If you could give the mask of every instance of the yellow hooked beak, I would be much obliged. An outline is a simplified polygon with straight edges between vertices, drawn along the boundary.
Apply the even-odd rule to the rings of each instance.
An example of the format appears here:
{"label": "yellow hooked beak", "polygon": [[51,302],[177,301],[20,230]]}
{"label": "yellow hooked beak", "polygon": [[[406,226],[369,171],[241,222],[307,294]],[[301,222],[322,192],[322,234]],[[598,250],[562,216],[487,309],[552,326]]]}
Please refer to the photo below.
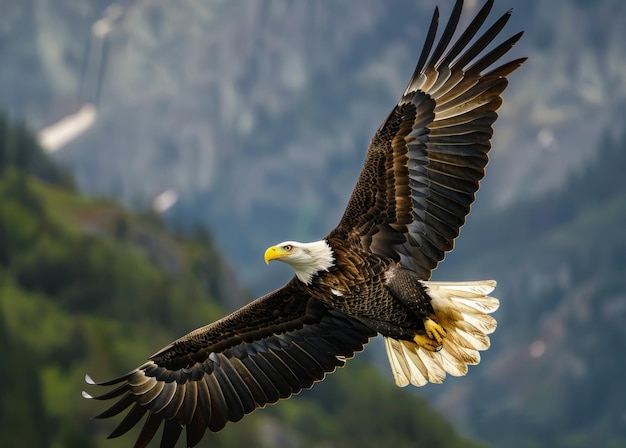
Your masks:
{"label": "yellow hooked beak", "polygon": [[264,258],[266,265],[272,260],[283,258],[289,255],[289,251],[285,250],[285,248],[281,246],[272,246],[265,251]]}

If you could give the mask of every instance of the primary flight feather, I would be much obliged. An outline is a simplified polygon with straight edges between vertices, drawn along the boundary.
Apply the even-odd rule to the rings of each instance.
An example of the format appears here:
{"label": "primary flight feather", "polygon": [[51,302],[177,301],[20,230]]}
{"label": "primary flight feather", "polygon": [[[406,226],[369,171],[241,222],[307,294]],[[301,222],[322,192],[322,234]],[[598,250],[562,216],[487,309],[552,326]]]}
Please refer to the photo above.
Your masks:
{"label": "primary flight feather", "polygon": [[439,15],[436,8],[418,64],[404,94],[372,138],[361,173],[340,223],[323,240],[307,243],[288,241],[268,248],[264,261],[279,260],[293,266],[296,275],[288,284],[216,322],[196,330],[168,345],[135,370],[110,381],[89,384],[116,386],[98,397],[83,393],[84,397],[116,402],[97,417],[110,418],[130,408],[110,437],[123,435],[147,415],[135,447],[145,447],[163,425],[161,446],[172,448],[185,428],[188,447],[198,444],[206,430],[217,431],[257,409],[299,393],[343,365],[373,337],[381,333],[397,385],[439,383],[448,375],[466,375],[468,365],[480,362],[479,350],[486,350],[497,322],[489,315],[499,307],[498,300],[489,296],[496,281],[445,283],[428,281],[434,268],[451,249],[478,190],[488,159],[493,126],[509,74],[523,64],[524,58],[496,65],[521,36],[520,32],[499,44],[491,45],[510,17],[510,10],[482,33],[478,33],[494,3],[488,0],[468,26],[454,39],[464,1],[457,1],[443,32],[435,45]]}

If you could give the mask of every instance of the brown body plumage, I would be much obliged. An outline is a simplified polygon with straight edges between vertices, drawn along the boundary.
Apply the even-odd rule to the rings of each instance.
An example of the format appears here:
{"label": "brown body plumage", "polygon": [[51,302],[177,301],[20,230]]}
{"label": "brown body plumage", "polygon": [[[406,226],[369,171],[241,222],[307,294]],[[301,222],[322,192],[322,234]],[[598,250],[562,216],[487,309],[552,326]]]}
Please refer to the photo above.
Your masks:
{"label": "brown body plumage", "polygon": [[433,311],[424,288],[417,278],[395,261],[354,247],[341,244],[344,239],[330,236],[327,240],[336,258],[334,266],[316,276],[307,288],[308,294],[337,310],[356,318],[372,329],[386,336],[412,340],[416,331],[424,331],[423,318],[428,316]]}
{"label": "brown body plumage", "polygon": [[121,436],[148,414],[135,446],[146,446],[163,423],[162,447],[172,447],[185,427],[188,447],[197,444],[207,428],[214,432],[260,407],[301,392],[341,366],[378,333],[382,334],[397,385],[441,382],[446,374],[465,375],[468,365],[480,362],[478,351],[489,347],[489,335],[497,323],[488,315],[498,307],[498,300],[488,296],[496,282],[433,283],[428,281],[432,271],[451,249],[474,199],[488,159],[492,129],[507,81],[506,76],[522,64],[523,58],[490,69],[521,37],[521,32],[484,53],[508,21],[509,11],[483,33],[478,34],[494,2],[489,0],[455,42],[451,44],[462,9],[462,0],[457,1],[445,30],[434,47],[439,11],[434,15],[418,65],[402,97],[373,138],[360,176],[340,224],[321,241],[310,243],[284,242],[267,250],[266,261],[277,259],[293,265],[296,275],[286,286],[257,300],[221,320],[193,331],[155,354],[144,365],[114,380],[96,384],[117,387],[95,398],[101,400],[117,399],[112,407],[97,417],[107,418],[131,408],[110,437]]}

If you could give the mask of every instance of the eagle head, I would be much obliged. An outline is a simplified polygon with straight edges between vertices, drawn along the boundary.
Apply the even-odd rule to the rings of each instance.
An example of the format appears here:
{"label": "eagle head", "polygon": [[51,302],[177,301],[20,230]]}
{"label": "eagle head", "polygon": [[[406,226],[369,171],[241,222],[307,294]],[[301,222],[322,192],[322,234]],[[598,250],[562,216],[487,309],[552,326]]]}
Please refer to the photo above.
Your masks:
{"label": "eagle head", "polygon": [[333,251],[326,240],[322,240],[309,243],[304,243],[293,241],[287,241],[271,247],[265,251],[264,258],[267,265],[272,260],[278,260],[286,263],[292,266],[298,279],[306,284],[310,284],[314,276],[322,271],[327,271],[334,263]]}

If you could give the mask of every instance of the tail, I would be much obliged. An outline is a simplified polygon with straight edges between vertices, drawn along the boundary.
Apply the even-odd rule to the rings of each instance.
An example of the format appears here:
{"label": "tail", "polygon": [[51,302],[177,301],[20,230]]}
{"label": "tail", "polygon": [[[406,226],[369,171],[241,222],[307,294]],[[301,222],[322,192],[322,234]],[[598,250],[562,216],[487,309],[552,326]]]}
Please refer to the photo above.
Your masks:
{"label": "tail", "polygon": [[437,321],[447,332],[442,349],[436,352],[423,349],[413,341],[396,340],[384,336],[385,345],[396,384],[401,387],[411,384],[421,386],[427,383],[442,383],[448,373],[454,376],[462,376],[467,374],[469,364],[478,364],[480,360],[479,350],[487,350],[491,344],[488,335],[495,331],[497,324],[496,320],[488,315],[499,308],[499,299],[487,296],[496,288],[496,282],[492,280],[471,282],[424,282],[431,300]]}

